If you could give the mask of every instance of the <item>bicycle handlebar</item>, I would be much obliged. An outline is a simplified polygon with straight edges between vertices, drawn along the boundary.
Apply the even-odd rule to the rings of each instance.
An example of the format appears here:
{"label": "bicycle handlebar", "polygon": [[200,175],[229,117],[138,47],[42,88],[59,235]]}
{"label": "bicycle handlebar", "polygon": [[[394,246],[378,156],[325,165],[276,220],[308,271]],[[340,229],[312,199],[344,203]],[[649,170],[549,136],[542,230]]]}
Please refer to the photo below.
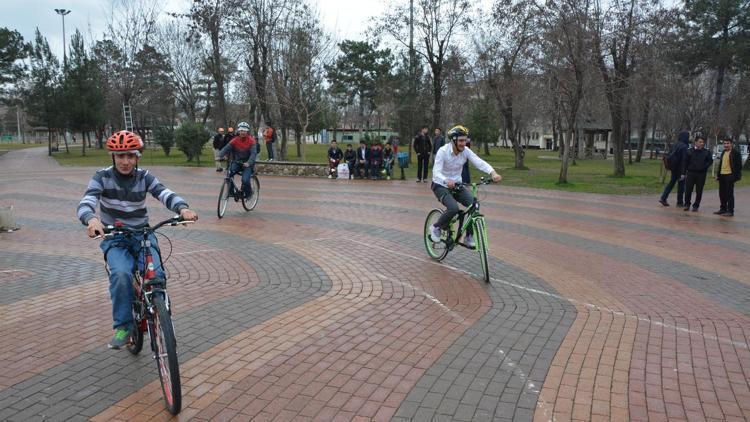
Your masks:
{"label": "bicycle handlebar", "polygon": [[104,234],[94,238],[108,237],[112,237],[117,234],[141,234],[153,232],[166,225],[175,226],[179,224],[189,224],[195,222],[191,220],[184,220],[182,216],[177,215],[160,222],[153,226],[149,226],[138,228],[132,228],[123,226],[119,227],[112,225],[104,226]]}
{"label": "bicycle handlebar", "polygon": [[481,182],[473,183],[455,183],[453,190],[458,190],[462,188],[462,187],[476,185],[476,186],[492,184],[495,183],[490,179],[482,177],[481,176],[480,181]]}

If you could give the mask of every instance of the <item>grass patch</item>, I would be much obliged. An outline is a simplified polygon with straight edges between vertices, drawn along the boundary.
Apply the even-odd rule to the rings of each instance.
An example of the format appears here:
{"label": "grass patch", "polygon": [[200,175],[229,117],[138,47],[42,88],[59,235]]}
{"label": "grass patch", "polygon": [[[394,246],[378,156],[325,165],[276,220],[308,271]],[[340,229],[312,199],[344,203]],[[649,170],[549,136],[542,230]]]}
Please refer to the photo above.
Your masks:
{"label": "grass patch", "polygon": [[29,148],[38,147],[48,147],[48,143],[28,143],[6,142],[2,142],[0,145],[0,151],[9,151]]}
{"label": "grass patch", "polygon": [[[479,155],[500,172],[504,179],[504,185],[567,191],[625,195],[654,194],[662,191],[663,187],[660,177],[661,160],[644,158],[641,163],[625,164],[625,176],[617,177],[613,175],[613,160],[594,159],[590,160],[578,159],[576,165],[569,165],[567,184],[557,184],[560,171],[560,162],[555,151],[527,150],[524,162],[526,169],[514,169],[515,159],[512,149],[492,148],[489,156]],[[85,157],[81,156],[81,147],[74,147],[69,154],[63,151],[52,154],[63,165],[103,167],[110,165],[111,159],[107,151],[94,148],[88,149]],[[153,147],[145,151],[140,163],[142,167],[159,166],[182,166],[197,167],[197,162],[187,162],[185,155],[181,151],[173,149],[170,156],[165,156],[161,148]],[[320,144],[306,145],[307,162],[327,163],[327,146]],[[213,149],[207,144],[201,157],[201,167],[213,167]],[[412,162],[405,172],[405,177],[409,180],[416,180],[416,161],[414,156]],[[288,161],[303,161],[296,154],[296,145],[289,143],[287,157]],[[717,183],[710,175],[707,179],[705,189],[719,188]],[[477,180],[484,174],[471,167],[472,180]],[[265,144],[261,150],[260,160],[267,159]],[[394,168],[394,179],[400,178],[400,169]],[[343,143],[342,150],[347,146]]]}

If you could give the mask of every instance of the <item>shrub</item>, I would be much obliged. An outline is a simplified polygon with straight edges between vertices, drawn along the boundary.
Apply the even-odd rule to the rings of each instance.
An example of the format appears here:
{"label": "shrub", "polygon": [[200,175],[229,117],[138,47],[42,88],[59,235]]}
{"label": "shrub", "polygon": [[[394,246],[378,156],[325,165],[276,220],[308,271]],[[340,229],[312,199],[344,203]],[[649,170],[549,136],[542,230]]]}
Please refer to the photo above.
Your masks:
{"label": "shrub", "polygon": [[183,122],[175,131],[174,137],[177,147],[186,155],[188,163],[195,158],[199,167],[200,165],[200,157],[203,147],[209,139],[209,134],[202,124],[191,122]]}
{"label": "shrub", "polygon": [[165,156],[169,156],[171,149],[174,144],[174,140],[175,132],[173,127],[168,127],[159,127],[154,130],[154,138],[156,143],[164,150]]}

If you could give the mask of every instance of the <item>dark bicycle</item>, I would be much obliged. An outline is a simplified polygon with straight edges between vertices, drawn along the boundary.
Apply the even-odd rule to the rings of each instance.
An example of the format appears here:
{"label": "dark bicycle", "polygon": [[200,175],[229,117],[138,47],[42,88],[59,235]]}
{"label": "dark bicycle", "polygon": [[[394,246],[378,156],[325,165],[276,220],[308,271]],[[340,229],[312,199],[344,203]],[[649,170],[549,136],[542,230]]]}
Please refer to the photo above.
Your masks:
{"label": "dark bicycle", "polygon": [[[192,221],[185,221],[178,215],[150,227],[136,229],[125,227],[120,224],[105,226],[105,238],[120,235],[133,237],[139,240],[143,254],[143,270],[136,268],[133,279],[135,295],[132,309],[134,324],[127,347],[131,354],[137,355],[143,348],[144,333],[148,332],[153,356],[156,361],[166,407],[171,414],[176,415],[181,411],[181,386],[175,336],[171,315],[171,304],[166,288],[166,281],[156,277],[149,235],[165,225],[173,226],[190,223]],[[163,270],[166,258],[160,263]]]}
{"label": "dark bicycle", "polygon": [[[430,235],[430,227],[436,223],[444,211],[440,209],[434,209],[429,212],[425,221],[423,238],[428,255],[438,261],[442,261],[453,248],[458,245],[479,251],[484,280],[489,283],[490,279],[487,257],[488,241],[485,218],[479,211],[480,205],[477,197],[478,185],[486,185],[493,182],[489,179],[482,178],[480,182],[470,184],[475,199],[472,205],[460,211],[451,219],[448,229],[442,230],[440,242],[433,242]],[[476,246],[472,248],[459,241],[470,226],[473,226],[473,232]],[[457,191],[464,185],[458,183],[452,191]]]}
{"label": "dark bicycle", "polygon": [[[243,207],[247,211],[252,211],[256,206],[259,199],[260,189],[259,180],[254,173],[251,178],[251,194],[247,197],[244,196],[241,188],[241,173],[232,174],[231,169],[232,165],[228,164],[226,170],[225,177],[222,183],[218,200],[217,211],[218,218],[222,218],[225,213],[230,196],[236,202],[241,202]],[[235,179],[240,179],[239,184]],[[242,164],[241,160],[236,162]]]}

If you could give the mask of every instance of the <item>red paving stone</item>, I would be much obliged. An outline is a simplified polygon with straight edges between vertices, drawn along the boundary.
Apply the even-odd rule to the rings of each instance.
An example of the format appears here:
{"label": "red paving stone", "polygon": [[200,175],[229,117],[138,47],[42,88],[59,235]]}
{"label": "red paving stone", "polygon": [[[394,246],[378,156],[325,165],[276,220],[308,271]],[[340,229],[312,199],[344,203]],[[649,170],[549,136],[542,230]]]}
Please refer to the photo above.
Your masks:
{"label": "red paving stone", "polygon": [[[183,388],[183,420],[387,420],[408,415],[410,403],[425,411],[438,411],[410,395],[444,356],[496,308],[504,309],[492,290],[502,287],[537,300],[561,300],[577,312],[556,346],[537,396],[533,420],[746,420],[750,418],[750,304],[738,306],[728,292],[711,293],[712,278],[701,284],[687,284],[680,266],[715,276],[744,293],[750,280],[740,265],[747,261],[750,199],[747,188],[738,189],[738,213],[733,221],[709,215],[715,192],[706,192],[703,211],[697,216],[659,207],[653,197],[613,197],[494,186],[482,203],[490,231],[492,260],[527,275],[519,280],[498,272],[490,288],[468,274],[431,262],[417,243],[387,234],[390,228],[411,239],[420,239],[425,211],[438,205],[425,186],[399,182],[371,182],[261,177],[261,201],[256,211],[246,214],[234,203],[223,221],[214,217],[219,177],[208,169],[154,169],[154,173],[202,214],[200,221],[173,241],[175,254],[169,264],[176,318],[250,292],[268,283],[268,270],[237,250],[207,240],[229,235],[282,251],[319,267],[319,274],[296,273],[293,259],[274,268],[285,281],[325,279],[329,286],[316,296],[229,335],[180,362]],[[0,286],[24,282],[29,297],[1,304],[0,401],[12,399],[85,353],[116,353],[101,350],[109,334],[109,306],[104,272],[82,274],[69,286],[33,294],[38,273],[0,256]],[[0,234],[4,252],[65,257],[100,264],[101,253],[70,218],[93,169],[62,168],[32,151],[0,158],[0,204],[13,203],[22,222],[36,222],[13,234]],[[93,420],[169,419],[161,400],[158,381],[150,381],[98,413]],[[663,263],[663,271],[640,265],[634,250]],[[586,242],[616,247],[617,254],[580,246]],[[21,172],[31,164],[49,169],[28,177]],[[547,292],[523,278],[542,280],[551,290]],[[53,345],[43,341],[54,333],[62,340]],[[344,224],[364,224],[371,228],[362,232]],[[720,243],[705,246],[698,236]],[[574,210],[575,218],[554,212]],[[65,223],[60,223],[59,210],[65,210]],[[222,333],[221,326],[206,332]]]}

